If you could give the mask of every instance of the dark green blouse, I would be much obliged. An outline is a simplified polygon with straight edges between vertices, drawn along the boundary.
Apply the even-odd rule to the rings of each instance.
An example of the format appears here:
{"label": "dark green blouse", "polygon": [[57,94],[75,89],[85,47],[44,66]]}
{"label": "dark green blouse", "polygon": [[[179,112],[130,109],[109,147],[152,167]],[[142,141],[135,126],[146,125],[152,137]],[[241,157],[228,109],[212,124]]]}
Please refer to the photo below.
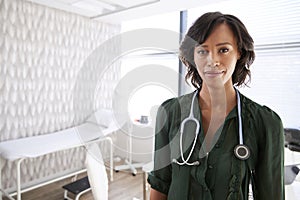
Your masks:
{"label": "dark green blouse", "polygon": [[[200,164],[196,166],[181,166],[171,161],[175,158],[181,162],[179,142],[180,134],[179,130],[182,120],[189,116],[193,93],[169,100],[161,105],[157,113],[155,139],[154,170],[148,175],[148,181],[152,188],[165,194],[172,200],[190,200],[194,199],[201,200],[244,200],[248,199],[250,177],[250,171],[254,171],[254,176],[257,200],[284,200],[284,175],[283,171],[284,167],[284,138],[282,122],[278,115],[273,111],[252,101],[241,94],[242,117],[244,142],[250,149],[251,155],[247,161],[242,161],[236,158],[233,152],[235,147],[239,142],[237,108],[233,109],[226,118],[224,123],[215,134],[216,140],[215,144],[208,154],[204,154],[200,150],[204,140],[203,130],[200,128],[197,143],[189,162],[198,160]],[[183,138],[183,146],[184,158],[186,159],[191,149],[195,134],[195,125],[192,123],[186,125]],[[201,124],[201,115],[198,100],[195,100],[193,112],[195,116]]]}

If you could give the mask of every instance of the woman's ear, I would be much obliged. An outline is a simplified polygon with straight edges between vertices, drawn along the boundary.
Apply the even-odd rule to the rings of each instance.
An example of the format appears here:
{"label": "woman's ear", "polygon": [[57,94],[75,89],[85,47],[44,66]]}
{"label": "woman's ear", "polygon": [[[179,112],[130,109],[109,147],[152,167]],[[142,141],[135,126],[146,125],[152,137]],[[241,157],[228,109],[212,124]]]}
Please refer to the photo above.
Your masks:
{"label": "woman's ear", "polygon": [[238,51],[237,59],[238,61],[241,57],[241,53],[242,55],[241,51]]}

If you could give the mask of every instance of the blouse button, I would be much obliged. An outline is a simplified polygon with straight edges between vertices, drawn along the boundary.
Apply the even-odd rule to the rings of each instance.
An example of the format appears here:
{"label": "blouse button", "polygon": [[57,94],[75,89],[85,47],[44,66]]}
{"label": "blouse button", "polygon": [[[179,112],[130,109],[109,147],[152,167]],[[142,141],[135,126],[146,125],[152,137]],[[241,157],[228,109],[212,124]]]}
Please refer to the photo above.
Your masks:
{"label": "blouse button", "polygon": [[218,144],[216,144],[215,147],[218,148],[221,146]]}
{"label": "blouse button", "polygon": [[209,169],[213,169],[213,166],[211,165],[208,166]]}

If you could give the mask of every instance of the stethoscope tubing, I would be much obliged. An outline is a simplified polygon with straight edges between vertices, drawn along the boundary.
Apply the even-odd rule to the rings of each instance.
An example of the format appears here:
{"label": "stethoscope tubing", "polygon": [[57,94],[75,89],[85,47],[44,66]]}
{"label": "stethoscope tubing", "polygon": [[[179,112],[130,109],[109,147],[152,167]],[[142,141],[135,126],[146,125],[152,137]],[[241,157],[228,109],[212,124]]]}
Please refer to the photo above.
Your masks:
{"label": "stethoscope tubing", "polygon": [[[193,110],[194,106],[195,99],[199,91],[197,89],[194,94],[192,100],[189,117],[185,118],[181,123],[180,130],[180,139],[179,143],[180,147],[180,155],[182,162],[180,162],[176,159],[175,158],[171,161],[179,165],[189,165],[187,166],[199,165],[199,161],[189,162],[188,162],[195,148],[196,143],[197,141],[200,128],[200,124],[199,122],[194,116]],[[244,146],[243,135],[243,130],[241,112],[241,103],[239,91],[236,89],[237,100],[238,120],[239,143],[234,149],[234,154],[237,158],[241,160],[245,160],[249,158],[250,154],[250,152],[249,148],[245,145]],[[183,151],[183,143],[182,145],[185,124],[189,121],[193,121],[196,125],[195,135],[192,147],[187,157],[188,158],[184,158]]]}
{"label": "stethoscope tubing", "polygon": [[[185,165],[183,164],[191,165],[195,165],[195,162],[191,163],[188,162],[192,154],[196,144],[198,138],[198,134],[200,129],[200,124],[198,120],[194,117],[193,109],[194,105],[194,100],[196,97],[198,93],[198,91],[197,90],[193,96],[192,101],[192,102],[190,110],[190,113],[188,117],[184,119],[181,123],[180,132],[180,148],[181,158],[183,162],[180,162],[176,160],[176,163],[180,165]],[[187,121],[191,121],[195,122],[196,126],[195,137],[193,143],[192,148],[187,158],[185,160],[183,153],[183,143],[182,145],[183,137],[182,139],[184,131],[185,123],[189,122]]]}
{"label": "stethoscope tubing", "polygon": [[241,104],[240,95],[238,90],[236,90],[237,96],[237,102],[238,118],[238,122],[239,128],[238,126],[239,132],[239,144],[242,145],[243,145],[243,132],[241,112]]}
{"label": "stethoscope tubing", "polygon": [[234,149],[234,153],[237,158],[241,160],[246,160],[248,159],[250,155],[250,151],[248,147],[244,144],[243,138],[243,127],[241,109],[241,105],[240,94],[238,90],[236,88],[237,102],[238,118],[238,122],[239,128],[238,126],[239,134],[239,143]]}

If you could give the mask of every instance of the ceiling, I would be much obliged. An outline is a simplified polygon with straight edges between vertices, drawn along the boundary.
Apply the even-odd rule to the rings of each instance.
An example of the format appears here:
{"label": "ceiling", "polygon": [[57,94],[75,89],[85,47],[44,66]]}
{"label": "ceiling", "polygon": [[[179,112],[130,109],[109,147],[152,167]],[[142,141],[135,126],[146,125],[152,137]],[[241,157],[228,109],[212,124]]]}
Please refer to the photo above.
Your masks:
{"label": "ceiling", "polygon": [[200,6],[204,4],[209,4],[218,2],[223,0],[213,0],[209,1],[201,0],[27,0],[29,1],[46,6],[78,14],[92,19],[97,20],[113,23],[118,23],[129,20],[155,15],[168,12],[185,10],[186,9]]}

